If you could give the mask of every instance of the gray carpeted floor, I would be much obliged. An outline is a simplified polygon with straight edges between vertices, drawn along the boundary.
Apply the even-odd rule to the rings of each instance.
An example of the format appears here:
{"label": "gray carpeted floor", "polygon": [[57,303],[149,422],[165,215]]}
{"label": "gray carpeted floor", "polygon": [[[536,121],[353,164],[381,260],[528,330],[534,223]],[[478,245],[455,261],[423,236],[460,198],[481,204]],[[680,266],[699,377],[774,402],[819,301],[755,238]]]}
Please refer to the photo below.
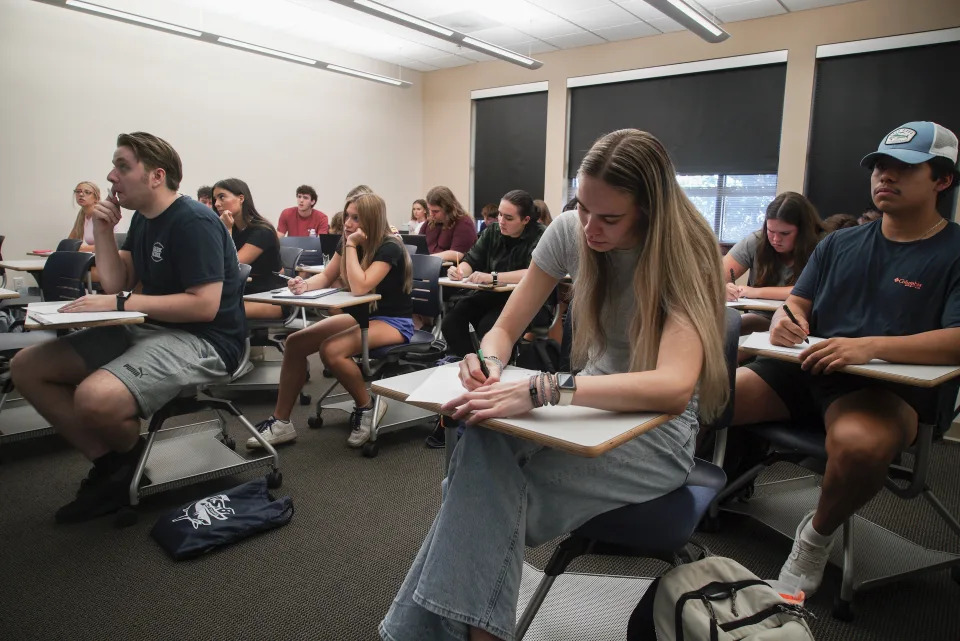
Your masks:
{"label": "gray carpeted floor", "polygon": [[[305,428],[306,407],[298,407],[295,414],[300,436],[296,445],[280,448],[284,484],[279,493],[292,496],[297,511],[290,525],[190,562],[172,562],[147,534],[159,516],[183,503],[246,479],[230,478],[148,499],[141,508],[141,521],[131,529],[115,531],[109,518],[74,526],[54,526],[52,512],[71,497],[89,464],[54,438],[3,446],[0,470],[0,639],[318,639],[339,641],[377,639],[376,630],[439,506],[443,452],[423,448],[426,426],[383,436],[379,457],[367,460],[346,446],[346,414],[330,412],[322,430]],[[960,638],[960,589],[944,570],[863,593],[856,602],[857,619],[852,623],[835,622],[828,613],[839,582],[839,571],[830,567],[824,588],[807,604],[818,618],[811,624],[818,640],[898,640],[955,641]],[[790,547],[787,539],[744,517],[725,515],[720,534],[697,535],[713,552],[735,558],[761,576],[774,576]],[[863,512],[899,532],[959,554],[960,542],[934,520],[931,508],[916,502],[906,507],[887,495]],[[950,443],[938,446],[933,485],[949,510],[960,513],[960,489],[956,483],[960,446]],[[633,559],[592,557],[575,562],[572,571],[649,577],[665,569],[659,563]],[[273,407],[268,398],[246,398],[240,404],[252,422],[264,418]],[[554,544],[528,551],[528,561],[542,568]],[[308,387],[315,393],[328,382],[314,380]]]}

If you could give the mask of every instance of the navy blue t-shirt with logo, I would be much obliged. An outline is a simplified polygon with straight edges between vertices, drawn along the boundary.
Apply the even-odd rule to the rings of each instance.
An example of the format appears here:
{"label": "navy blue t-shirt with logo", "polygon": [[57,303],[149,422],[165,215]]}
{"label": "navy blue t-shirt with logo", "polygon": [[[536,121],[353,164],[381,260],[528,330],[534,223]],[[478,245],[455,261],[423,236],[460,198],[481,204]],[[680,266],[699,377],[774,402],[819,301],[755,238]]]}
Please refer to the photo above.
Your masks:
{"label": "navy blue t-shirt with logo", "polygon": [[187,331],[209,342],[231,372],[236,368],[243,353],[246,329],[242,298],[243,284],[240,280],[237,255],[232,238],[212,209],[187,197],[181,196],[157,217],[150,219],[138,212],[134,213],[122,250],[131,252],[134,268],[145,295],[167,295],[185,292],[190,287],[213,282],[223,282],[220,306],[215,318],[211,322],[181,323],[149,322]]}
{"label": "navy blue t-shirt with logo", "polygon": [[821,337],[905,336],[945,328],[960,327],[960,226],[951,223],[930,238],[911,242],[895,242],[883,237],[880,220],[858,227],[840,230],[829,235],[819,243],[791,292],[795,295],[813,302],[809,323],[811,334]]}

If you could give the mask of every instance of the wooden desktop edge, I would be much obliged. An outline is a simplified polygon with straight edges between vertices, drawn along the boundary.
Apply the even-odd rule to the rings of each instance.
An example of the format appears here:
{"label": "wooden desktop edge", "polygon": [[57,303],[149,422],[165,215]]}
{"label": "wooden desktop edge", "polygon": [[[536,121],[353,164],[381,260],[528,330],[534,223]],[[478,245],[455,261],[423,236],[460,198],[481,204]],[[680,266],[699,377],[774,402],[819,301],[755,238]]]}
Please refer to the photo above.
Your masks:
{"label": "wooden desktop edge", "polygon": [[44,324],[33,321],[28,317],[24,324],[24,329],[29,330],[39,330],[72,329],[70,328],[82,329],[94,327],[120,325],[140,324],[144,323],[146,317],[142,316],[136,317],[118,318],[95,321],[91,321],[78,324],[76,323],[66,323]]}
{"label": "wooden desktop edge", "polygon": [[482,291],[488,291],[500,293],[513,291],[518,284],[508,284],[498,285],[474,283],[465,281],[451,281],[445,281],[438,283],[443,287],[447,287],[467,289]]}
{"label": "wooden desktop edge", "polygon": [[280,305],[289,305],[293,306],[340,310],[358,305],[371,303],[381,299],[380,294],[367,294],[355,297],[354,299],[335,304],[325,303],[320,302],[324,297],[309,299],[285,298],[275,298],[268,296],[260,298],[261,294],[249,294],[244,296],[244,300],[252,302],[256,302]]}
{"label": "wooden desktop edge", "polygon": [[[960,375],[960,367],[935,379],[925,380],[879,371],[867,369],[856,365],[851,365],[841,368],[840,372],[862,376],[866,378],[871,378],[910,385],[914,387],[927,388],[933,388]],[[801,359],[792,355],[774,351],[749,347],[741,347],[740,349],[747,353],[764,356],[780,360],[799,364]]]}
{"label": "wooden desktop edge", "polygon": [[[519,437],[542,445],[588,458],[595,458],[652,429],[676,417],[664,414],[649,420],[609,440],[594,446],[586,446],[578,445],[540,433],[534,433],[528,430],[515,427],[504,419],[487,419],[482,425],[510,435]],[[440,412],[440,404],[421,402],[409,402],[405,399],[410,395],[380,386],[376,382],[370,387],[374,392],[388,398],[402,402],[446,416],[450,416],[452,412]]]}

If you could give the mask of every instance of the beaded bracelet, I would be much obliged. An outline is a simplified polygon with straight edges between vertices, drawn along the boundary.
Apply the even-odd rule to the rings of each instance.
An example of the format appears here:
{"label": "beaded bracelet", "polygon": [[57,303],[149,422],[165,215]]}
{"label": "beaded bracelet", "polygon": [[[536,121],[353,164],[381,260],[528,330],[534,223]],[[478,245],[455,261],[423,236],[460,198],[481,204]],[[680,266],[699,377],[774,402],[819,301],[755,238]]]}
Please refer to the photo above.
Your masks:
{"label": "beaded bracelet", "polygon": [[529,392],[533,409],[543,406],[539,401],[539,400],[536,388],[536,383],[537,375],[532,375],[529,380]]}
{"label": "beaded bracelet", "polygon": [[551,405],[558,405],[560,398],[559,387],[557,381],[556,375],[546,374],[551,389],[550,402]]}
{"label": "beaded bracelet", "polygon": [[495,356],[486,356],[485,359],[494,363],[499,369],[501,373],[504,371],[504,365],[503,361],[499,358]]}

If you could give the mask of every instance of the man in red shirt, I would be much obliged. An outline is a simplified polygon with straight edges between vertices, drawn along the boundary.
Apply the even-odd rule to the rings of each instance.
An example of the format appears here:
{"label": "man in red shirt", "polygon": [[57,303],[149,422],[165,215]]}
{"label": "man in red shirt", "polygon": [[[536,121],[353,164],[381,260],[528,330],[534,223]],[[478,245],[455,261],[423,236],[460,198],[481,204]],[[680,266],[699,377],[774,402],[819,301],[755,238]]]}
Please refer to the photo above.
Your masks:
{"label": "man in red shirt", "polygon": [[297,206],[285,209],[281,212],[277,228],[278,237],[291,236],[311,236],[310,230],[314,230],[314,235],[327,234],[329,229],[328,217],[320,211],[313,208],[317,200],[317,193],[311,186],[302,185],[296,189]]}

